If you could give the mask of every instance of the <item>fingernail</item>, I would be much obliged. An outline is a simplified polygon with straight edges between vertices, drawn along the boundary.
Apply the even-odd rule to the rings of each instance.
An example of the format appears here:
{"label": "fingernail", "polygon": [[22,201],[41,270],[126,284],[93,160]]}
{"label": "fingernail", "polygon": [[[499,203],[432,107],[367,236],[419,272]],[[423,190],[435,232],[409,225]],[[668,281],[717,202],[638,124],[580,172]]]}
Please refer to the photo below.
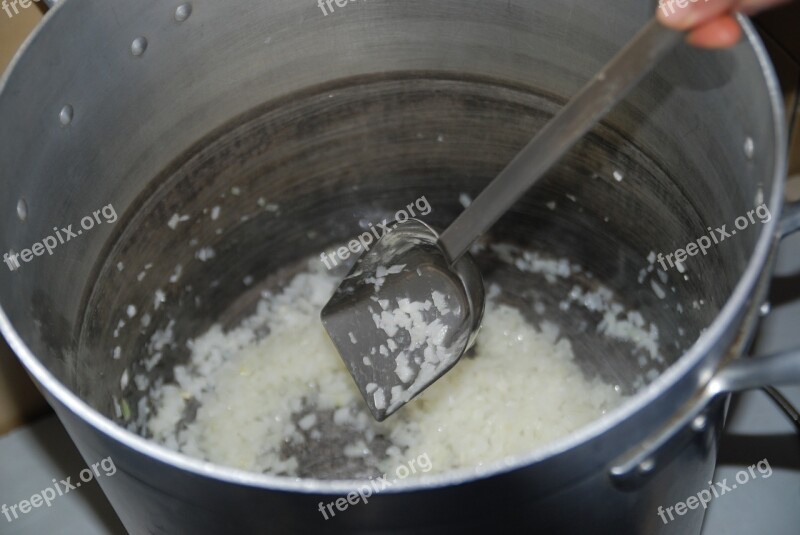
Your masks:
{"label": "fingernail", "polygon": [[[691,0],[660,0],[658,6],[658,18],[668,26],[679,29],[687,29],[698,23],[701,19],[700,11]],[[700,0],[694,0],[695,2]]]}

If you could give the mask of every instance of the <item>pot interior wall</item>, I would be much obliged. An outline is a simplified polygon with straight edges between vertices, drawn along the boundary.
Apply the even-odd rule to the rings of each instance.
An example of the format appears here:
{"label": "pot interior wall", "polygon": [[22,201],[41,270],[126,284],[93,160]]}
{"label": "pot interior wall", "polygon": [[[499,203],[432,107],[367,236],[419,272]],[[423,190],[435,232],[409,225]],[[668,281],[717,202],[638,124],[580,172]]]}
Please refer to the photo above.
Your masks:
{"label": "pot interior wall", "polygon": [[[303,261],[346,241],[425,195],[432,211],[422,219],[442,229],[459,213],[461,193],[474,197],[561,104],[556,98],[487,79],[456,79],[428,73],[406,73],[399,76],[364,77],[312,89],[257,109],[209,136],[172,165],[137,202],[109,244],[93,276],[80,338],[78,374],[73,381],[80,396],[117,421],[141,432],[149,408],[148,389],[172,378],[172,367],[188,358],[186,342],[219,320],[230,328],[252,310],[262,290],[277,290]],[[684,351],[713,318],[736,278],[715,280],[711,267],[729,264],[722,249],[711,251],[698,270],[659,272],[646,258],[651,251],[667,251],[675,240],[695,230],[692,217],[678,225],[642,232],[641,213],[665,222],[688,201],[658,164],[622,133],[604,125],[591,135],[493,229],[490,241],[512,244],[581,266],[582,270],[564,278],[522,272],[488,254],[479,254],[486,280],[503,282],[504,298],[522,306],[534,322],[545,318],[557,324],[571,341],[586,375],[599,375],[630,393],[653,378]],[[614,341],[597,331],[604,314],[569,301],[572,289],[595,290],[602,284],[616,292],[615,300],[628,309],[639,310],[658,330],[663,362],[654,361],[628,341]],[[130,380],[121,386],[123,372]]]}

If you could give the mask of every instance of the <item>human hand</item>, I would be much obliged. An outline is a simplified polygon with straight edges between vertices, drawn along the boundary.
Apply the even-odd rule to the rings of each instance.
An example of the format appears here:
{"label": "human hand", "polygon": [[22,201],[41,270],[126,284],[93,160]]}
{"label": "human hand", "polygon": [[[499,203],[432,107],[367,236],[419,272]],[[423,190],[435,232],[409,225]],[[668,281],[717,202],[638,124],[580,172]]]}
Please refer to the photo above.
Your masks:
{"label": "human hand", "polygon": [[733,13],[738,12],[751,15],[770,7],[784,3],[789,0],[659,0],[659,6],[657,10],[658,19],[667,26],[680,30],[688,30],[687,42],[696,46],[708,48],[724,48],[734,45],[739,39],[741,35],[741,29]]}

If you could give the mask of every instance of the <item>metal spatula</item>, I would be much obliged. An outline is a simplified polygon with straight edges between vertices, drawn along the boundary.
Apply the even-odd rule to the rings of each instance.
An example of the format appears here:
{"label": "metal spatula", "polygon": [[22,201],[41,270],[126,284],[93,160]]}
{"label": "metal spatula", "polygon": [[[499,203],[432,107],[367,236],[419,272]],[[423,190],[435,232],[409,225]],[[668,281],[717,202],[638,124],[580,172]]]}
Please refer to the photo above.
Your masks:
{"label": "metal spatula", "polygon": [[374,417],[380,421],[397,410],[450,369],[473,343],[482,318],[485,298],[481,276],[468,250],[471,244],[501,216],[562,156],[682,39],[683,34],[666,28],[653,19],[547,124],[454,222],[440,235],[419,220],[412,219],[391,224],[393,231],[379,240],[371,250],[363,252],[321,313],[323,324],[363,395]]}

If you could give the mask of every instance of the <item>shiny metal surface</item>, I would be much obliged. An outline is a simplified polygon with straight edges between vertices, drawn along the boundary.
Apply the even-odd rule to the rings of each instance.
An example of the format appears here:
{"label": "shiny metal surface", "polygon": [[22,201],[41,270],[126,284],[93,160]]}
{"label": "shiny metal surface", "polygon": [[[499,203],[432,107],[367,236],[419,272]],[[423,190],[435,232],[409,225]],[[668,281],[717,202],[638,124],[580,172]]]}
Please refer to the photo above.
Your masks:
{"label": "shiny metal surface", "polygon": [[536,135],[473,202],[442,234],[440,240],[445,251],[451,259],[456,260],[467,251],[476,238],[483,234],[579,140],[616,105],[624,98],[633,87],[684,39],[684,34],[666,28],[653,18],[579,91]]}
{"label": "shiny metal surface", "polygon": [[[683,34],[668,29],[653,18],[536,135],[458,217],[439,235],[421,221],[411,220],[390,236],[381,238],[371,250],[364,251],[321,314],[323,324],[356,383],[373,416],[380,421],[394,413],[451,369],[468,348],[467,342],[476,336],[484,306],[483,284],[471,258],[461,264],[461,269],[447,270],[448,264],[459,262],[473,243],[499,219],[615,105],[683,39]],[[436,329],[440,334],[421,341],[413,341],[410,328],[396,335],[397,326],[379,328],[382,311],[371,307],[394,307],[408,300],[428,304],[416,328]],[[454,300],[440,311],[435,295]],[[458,273],[465,271],[476,272],[465,278]],[[400,273],[390,273],[395,266]],[[405,235],[408,242],[399,241]]]}
{"label": "shiny metal surface", "polygon": [[[226,263],[194,264],[171,294],[152,328],[181,313],[180,340],[199,332],[215,318],[230,319],[245,311],[248,299],[242,286],[210,286],[220,276],[237,282],[250,273],[257,281],[340,238],[351,237],[359,219],[377,220],[424,192],[434,207],[431,223],[450,220],[459,209],[457,194],[479,192],[530,137],[652,15],[653,7],[631,0],[610,6],[594,2],[368,2],[323,16],[314,5],[288,1],[192,2],[191,17],[177,24],[174,7],[150,0],[136,2],[71,0],[59,4],[29,42],[0,84],[1,246],[17,250],[111,202],[121,217],[116,226],[103,225],[15,272],[0,270],[0,329],[45,392],[87,461],[112,455],[119,473],[101,483],[125,526],[134,533],[211,533],[224,531],[441,533],[495,527],[501,519],[509,527],[599,533],[609,524],[624,532],[670,532],[652,511],[704,487],[712,470],[722,400],[709,406],[706,440],[686,442],[635,491],[618,489],[606,472],[621,454],[660,430],[711,381],[721,363],[741,354],[769,272],[768,257],[776,242],[785,171],[785,138],[775,77],[752,28],[746,23],[747,40],[730,51],[710,53],[681,46],[497,226],[496,237],[551,251],[592,267],[595,277],[657,320],[667,358],[662,374],[618,409],[572,436],[503,464],[399,483],[357,510],[326,523],[316,505],[354,489],[353,481],[284,478],[245,473],[196,461],[152,444],[114,422],[111,396],[119,395],[121,370],[140,363],[143,332],[126,330],[116,342],[111,334],[127,304],[150,301],[180,262],[188,266],[199,244],[211,244]],[[712,250],[664,302],[636,280],[650,251],[670,251],[752,208],[760,190],[774,218]],[[577,339],[574,348],[585,370],[630,386],[637,371],[625,348],[608,348],[599,359],[594,338]],[[224,234],[207,225],[165,226],[175,212],[199,214],[224,192]],[[278,215],[253,206],[260,195],[285,207]],[[149,46],[135,57],[130,44],[144,36]],[[27,202],[27,220],[20,222],[15,208],[22,197]],[[120,342],[130,349],[117,361],[110,356]],[[118,257],[134,264],[114,276]],[[66,105],[74,111],[67,125],[58,119]],[[138,285],[137,272],[152,261],[153,266]],[[558,201],[559,211],[548,210],[546,200]],[[569,329],[568,316],[554,318]],[[229,193],[235,183],[246,195]]]}
{"label": "shiny metal surface", "polygon": [[[471,255],[462,255],[453,263],[442,246],[437,232],[420,220],[410,219],[401,223],[390,222],[391,234],[384,235],[369,250],[362,252],[321,312],[321,321],[359,389],[373,417],[380,422],[401,408],[455,365],[475,340],[485,309],[485,291],[480,271]],[[399,317],[412,322],[408,325],[400,325]],[[431,333],[420,339],[421,332]]]}

